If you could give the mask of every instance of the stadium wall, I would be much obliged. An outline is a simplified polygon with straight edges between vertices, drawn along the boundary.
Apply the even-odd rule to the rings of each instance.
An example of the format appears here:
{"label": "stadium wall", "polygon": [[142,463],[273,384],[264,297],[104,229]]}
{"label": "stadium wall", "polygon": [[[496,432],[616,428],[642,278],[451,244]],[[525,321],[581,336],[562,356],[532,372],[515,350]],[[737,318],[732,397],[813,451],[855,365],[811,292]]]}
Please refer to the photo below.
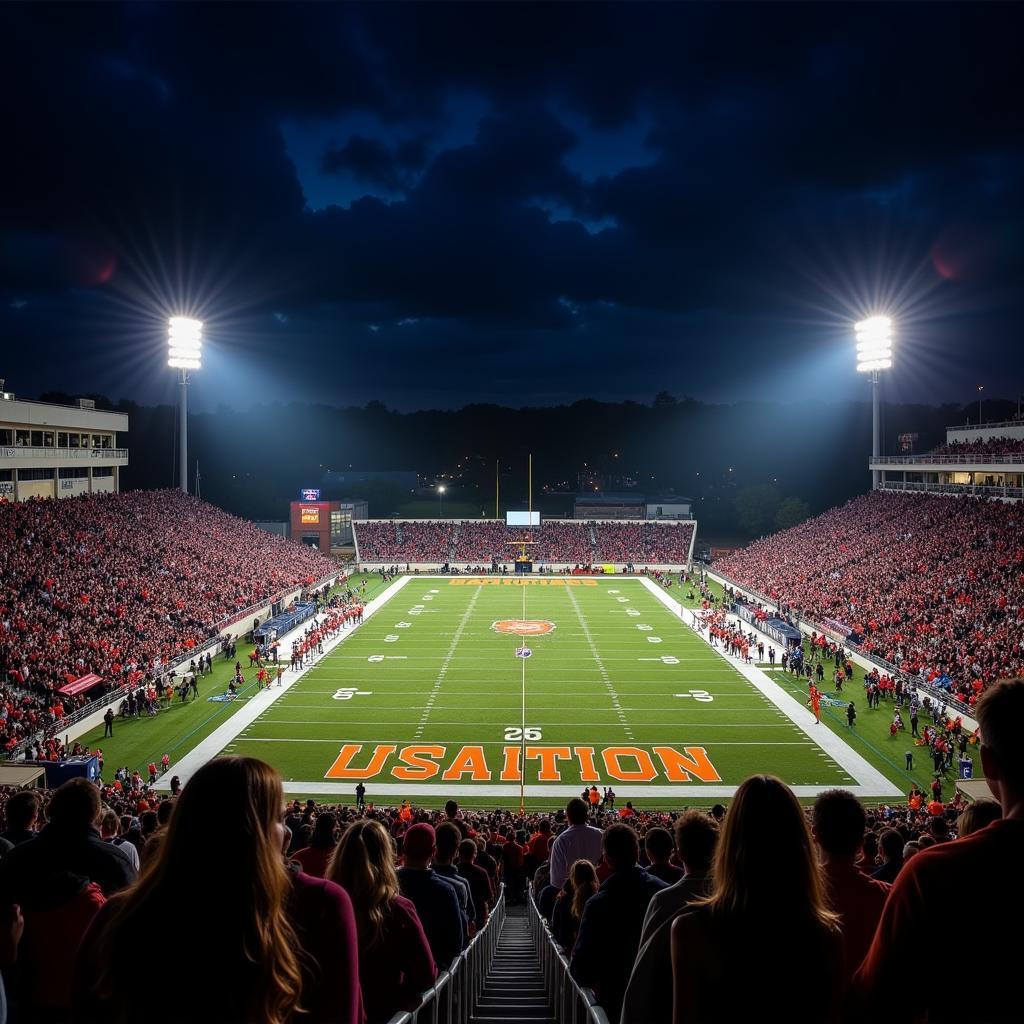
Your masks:
{"label": "stadium wall", "polygon": [[[809,636],[813,632],[822,633],[843,644],[854,663],[867,670],[878,668],[883,671],[891,671],[888,665],[861,653],[828,628],[808,620],[801,620],[798,627],[805,636]],[[734,590],[762,604],[771,606],[772,602],[761,595],[740,585],[727,577],[717,573],[712,569],[704,567],[706,575],[723,587],[727,585]],[[977,722],[965,712],[960,710],[960,702],[950,701],[950,707],[957,705],[957,710],[967,727],[972,730],[977,729]],[[935,697],[939,691],[918,685],[917,690],[919,696]]]}

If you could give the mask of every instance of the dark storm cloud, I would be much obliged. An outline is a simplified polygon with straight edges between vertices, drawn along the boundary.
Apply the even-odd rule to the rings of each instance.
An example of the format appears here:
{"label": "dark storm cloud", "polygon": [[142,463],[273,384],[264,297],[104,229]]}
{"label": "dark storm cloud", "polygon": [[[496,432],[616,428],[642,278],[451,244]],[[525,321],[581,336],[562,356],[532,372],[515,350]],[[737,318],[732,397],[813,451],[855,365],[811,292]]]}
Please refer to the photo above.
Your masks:
{"label": "dark storm cloud", "polygon": [[[438,376],[431,353],[444,351],[444,395],[484,393],[497,378],[519,394],[606,393],[609,380],[644,398],[666,384],[699,393],[752,358],[782,367],[808,356],[831,307],[836,323],[878,280],[913,279],[924,316],[971,310],[986,314],[971,354],[980,365],[998,366],[1021,300],[1009,287],[1021,271],[1022,73],[1016,50],[1021,8],[1009,5],[501,5],[327,5],[76,5],[3,8],[4,35],[17,43],[0,72],[9,138],[0,203],[0,327],[25,353],[7,371],[51,387],[54,359],[37,360],[31,339],[128,335],[117,319],[147,304],[188,300],[221,325],[224,349],[241,355],[254,337],[266,359],[291,356],[299,322],[306,352],[344,353],[347,379],[364,391],[408,393],[408,383]],[[345,179],[345,206],[314,204],[311,173]],[[328,138],[308,166],[288,152],[283,124],[292,138]],[[312,359],[292,371],[290,387],[323,393]],[[513,350],[524,357],[516,371],[490,355]],[[944,379],[952,395],[962,384],[955,372]],[[537,383],[536,362],[557,379]],[[613,139],[630,139],[616,162]],[[639,159],[636,126],[646,130]]]}

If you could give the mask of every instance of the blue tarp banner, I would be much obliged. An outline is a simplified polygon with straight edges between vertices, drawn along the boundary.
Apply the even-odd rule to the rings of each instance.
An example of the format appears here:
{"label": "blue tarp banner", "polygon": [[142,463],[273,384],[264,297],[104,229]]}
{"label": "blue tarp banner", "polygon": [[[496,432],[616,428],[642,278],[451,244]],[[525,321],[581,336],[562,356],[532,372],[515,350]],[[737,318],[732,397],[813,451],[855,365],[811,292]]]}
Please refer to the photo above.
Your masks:
{"label": "blue tarp banner", "polygon": [[780,644],[787,647],[801,642],[802,638],[800,631],[781,619],[776,617],[758,619],[755,610],[745,603],[733,603],[732,609],[740,618],[754,626]]}
{"label": "blue tarp banner", "polygon": [[269,639],[271,642],[313,616],[316,610],[316,602],[306,602],[308,603],[297,604],[287,611],[269,619],[254,631],[257,640]]}

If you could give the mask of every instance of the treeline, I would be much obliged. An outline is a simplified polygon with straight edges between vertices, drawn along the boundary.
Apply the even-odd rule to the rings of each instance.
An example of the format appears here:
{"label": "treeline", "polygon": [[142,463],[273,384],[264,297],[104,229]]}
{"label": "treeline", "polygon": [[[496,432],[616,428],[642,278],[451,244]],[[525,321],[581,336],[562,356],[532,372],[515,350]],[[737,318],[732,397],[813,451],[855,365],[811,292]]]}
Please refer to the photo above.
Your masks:
{"label": "treeline", "polygon": [[[493,516],[496,460],[500,462],[502,507],[523,506],[527,497],[527,454],[534,454],[534,503],[550,514],[571,514],[571,493],[591,479],[606,491],[634,488],[652,495],[681,494],[693,498],[704,535],[741,538],[759,535],[846,500],[869,487],[867,460],[871,446],[871,417],[868,403],[824,401],[711,404],[661,393],[650,404],[580,401],[566,406],[515,409],[493,405],[470,405],[455,411],[394,412],[377,400],[360,407],[269,403],[241,410],[226,407],[189,416],[190,484],[194,489],[197,462],[201,496],[233,512],[254,519],[284,519],[300,487],[318,486],[326,469],[414,470],[428,479],[445,473],[448,510],[474,508]],[[99,407],[128,413],[130,464],[122,478],[124,488],[166,487],[176,481],[177,410],[172,406],[149,407],[92,394]],[[885,451],[896,452],[898,433],[918,433],[914,451],[924,451],[945,440],[945,427],[977,418],[977,406],[888,404],[884,407]],[[389,484],[361,489],[373,516],[396,515],[414,497]],[[1012,418],[1017,406],[1009,402],[986,401],[985,419]],[[72,396],[48,394],[42,400],[70,401]]]}

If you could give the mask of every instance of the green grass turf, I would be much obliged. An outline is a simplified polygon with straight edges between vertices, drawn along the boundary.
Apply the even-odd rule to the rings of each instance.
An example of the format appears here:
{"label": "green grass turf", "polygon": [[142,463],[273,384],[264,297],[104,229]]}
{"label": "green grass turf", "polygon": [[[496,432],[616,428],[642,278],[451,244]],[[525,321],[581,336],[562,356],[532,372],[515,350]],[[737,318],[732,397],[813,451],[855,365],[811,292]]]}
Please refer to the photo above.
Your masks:
{"label": "green grass turf", "polygon": [[[926,748],[916,747],[910,735],[909,714],[905,707],[902,714],[907,729],[893,737],[888,730],[893,717],[893,701],[882,701],[879,709],[869,709],[864,689],[865,669],[854,664],[854,679],[844,682],[842,696],[845,701],[853,700],[857,709],[857,716],[853,730],[848,727],[843,708],[822,707],[822,724],[842,735],[844,741],[893,782],[908,793],[914,783],[927,792],[933,778],[932,762]],[[787,692],[804,701],[807,693],[806,681],[765,664],[760,666]],[[826,676],[821,688],[827,696],[836,696],[831,680],[834,663],[828,660],[825,664]],[[684,589],[672,586],[671,597],[689,607],[699,607],[700,600],[686,601]],[[983,776],[976,747],[968,747],[968,756],[973,759],[975,779]],[[954,790],[955,780],[951,772],[949,779],[943,779],[944,796],[948,798]],[[908,750],[914,753],[914,768],[908,772],[905,767],[905,754]],[[718,598],[722,597],[722,586],[709,580],[709,587]],[[919,729],[930,721],[922,711]],[[809,652],[810,643],[804,642],[805,654]]]}
{"label": "green grass turf", "polygon": [[[343,743],[363,744],[352,765],[365,765],[374,744],[435,744],[447,748],[440,760],[443,768],[464,744],[482,744],[494,785],[499,783],[503,747],[519,738],[506,739],[506,730],[521,727],[523,662],[513,655],[519,638],[494,632],[492,622],[510,618],[524,617],[554,622],[553,633],[528,640],[535,654],[526,661],[526,726],[539,731],[538,745],[594,745],[601,774],[600,749],[607,746],[703,746],[725,784],[737,784],[754,771],[772,771],[795,785],[844,785],[854,781],[724,660],[654,598],[637,579],[618,579],[580,586],[516,586],[512,580],[478,587],[460,580],[413,580],[383,609],[299,681],[226,749],[275,763],[289,782],[322,781]],[[472,796],[474,783],[466,777],[449,785],[466,802],[489,805],[505,802],[504,798]],[[560,761],[561,785],[581,785],[577,760]],[[354,686],[367,694],[348,700],[333,699],[338,688]],[[444,797],[417,798],[415,782],[408,783],[408,797],[420,805],[442,802]],[[707,690],[714,700],[698,703],[688,691]],[[536,782],[537,761],[527,761],[527,784]],[[374,781],[394,783],[396,779],[383,773]],[[678,658],[678,664],[663,664],[662,655]]]}
{"label": "green grass turf", "polygon": [[[233,673],[235,659],[226,660],[219,655],[213,658],[213,674],[199,680],[201,698],[183,704],[175,698],[170,706],[151,719],[145,716],[130,720],[117,719],[114,724],[114,736],[104,739],[102,725],[79,740],[91,750],[103,749],[105,763],[104,778],[111,779],[117,767],[126,765],[143,773],[150,760],[159,764],[162,754],[168,753],[172,764],[244,706],[244,699],[256,691],[255,673],[248,670],[248,653],[253,648],[241,639],[237,647],[237,657],[242,663],[247,682],[241,693],[241,699],[231,703],[213,703],[206,700],[209,695],[224,692]],[[367,600],[385,587],[378,574],[370,573],[351,577],[356,583],[367,582]]]}
{"label": "green grass turf", "polygon": [[[482,744],[495,785],[501,768],[507,730],[521,726],[523,662],[513,656],[520,638],[492,631],[494,620],[522,617],[524,592],[527,618],[555,622],[554,633],[526,641],[535,654],[526,661],[526,726],[540,731],[539,745],[593,745],[600,780],[602,746],[703,746],[725,784],[736,784],[752,772],[773,772],[792,784],[849,785],[852,781],[739,674],[730,662],[711,650],[634,579],[598,580],[596,586],[485,585],[416,578],[270,707],[226,749],[267,759],[291,782],[320,782],[345,742],[364,745],[352,765],[364,765],[375,743],[444,745],[443,769],[464,744]],[[165,711],[155,718],[115,723],[115,738],[103,741],[101,728],[88,736],[89,748],[103,747],[109,776],[120,763],[140,768],[168,752],[173,764],[244,705],[199,701]],[[889,737],[890,708],[867,709],[860,668],[842,695],[858,704],[857,726],[849,731],[841,709],[823,708],[823,727],[833,730],[902,790],[931,782],[931,762],[915,748],[915,771],[904,772],[904,751],[911,748],[908,736]],[[450,781],[451,792],[470,806],[515,805],[518,798],[474,796],[471,780]],[[234,664],[215,659],[215,674],[201,682],[203,696],[224,690]],[[802,703],[806,691],[802,681],[776,671],[773,679]],[[561,786],[579,783],[578,761],[560,761]],[[418,795],[416,782],[408,782],[408,797],[418,805],[436,806],[446,797]],[[564,796],[528,799],[533,808],[563,806]],[[344,701],[333,699],[342,686],[370,692]],[[710,703],[674,695],[705,689],[715,698]],[[382,588],[379,576],[369,574],[369,598]],[[666,806],[664,797],[633,801],[640,806]],[[537,761],[527,761],[527,783],[536,782]],[[367,782],[371,798],[375,782],[397,782],[389,774]],[[684,588],[672,587],[669,596],[686,604]],[[686,805],[715,802],[695,794]],[[317,797],[327,802],[347,802],[348,796]],[[379,803],[398,803],[402,796],[377,797]],[[661,663],[662,654],[679,658],[679,665]],[[238,646],[245,664],[249,647]]]}

